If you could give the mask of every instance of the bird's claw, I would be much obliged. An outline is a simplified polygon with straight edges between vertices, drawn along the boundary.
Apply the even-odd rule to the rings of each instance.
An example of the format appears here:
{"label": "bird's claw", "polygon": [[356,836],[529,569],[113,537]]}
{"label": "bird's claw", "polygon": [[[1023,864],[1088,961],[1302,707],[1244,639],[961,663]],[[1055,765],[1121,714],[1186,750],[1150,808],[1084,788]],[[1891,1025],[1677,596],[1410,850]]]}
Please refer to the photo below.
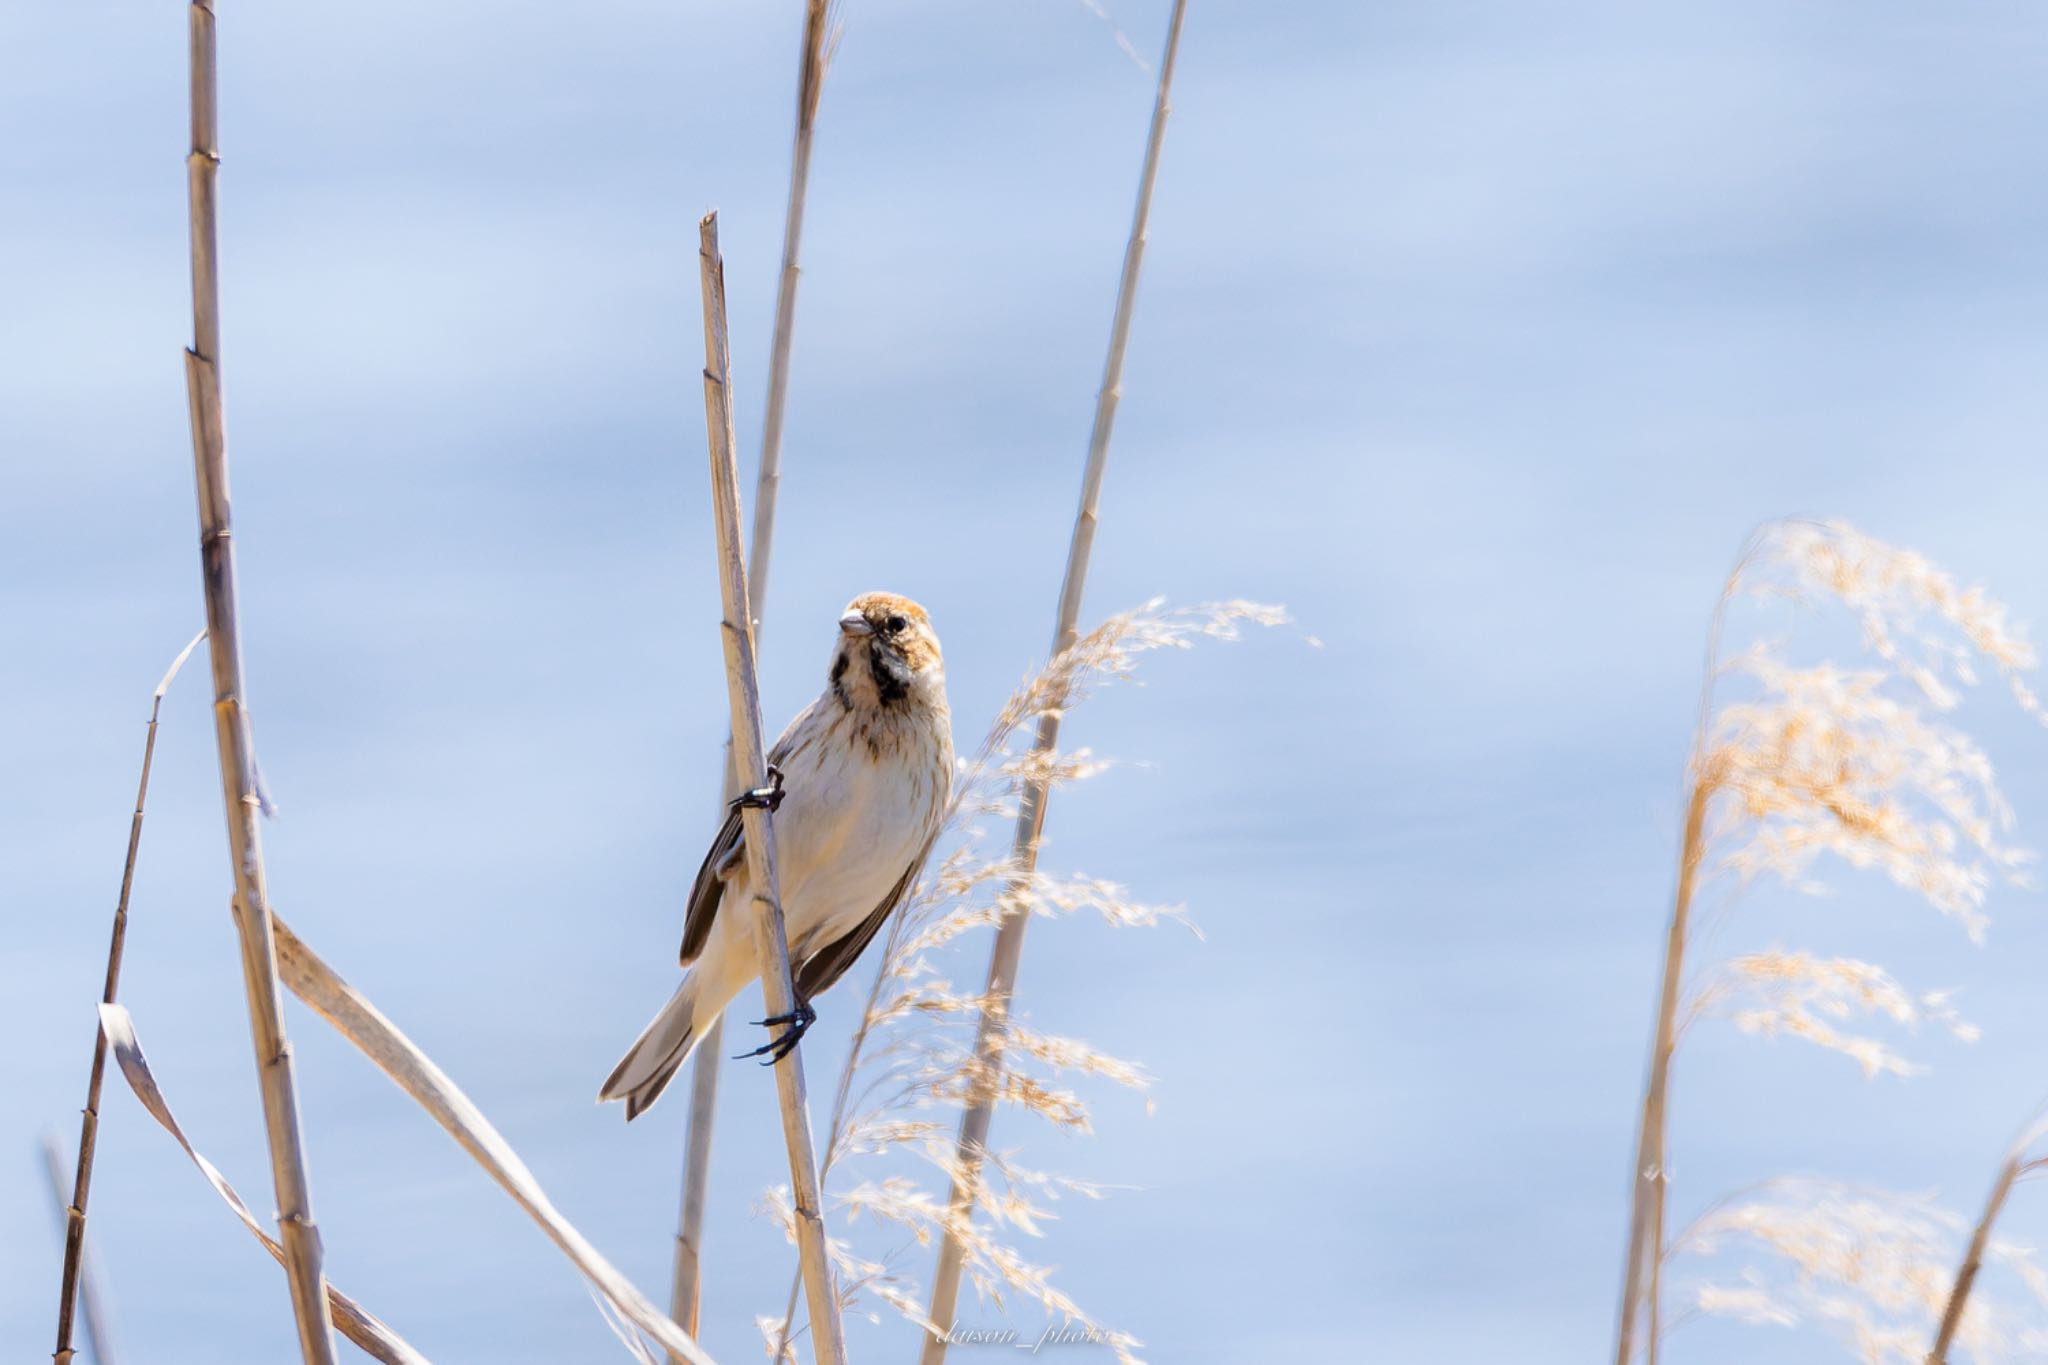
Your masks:
{"label": "bird's claw", "polygon": [[789,1054],[816,1019],[816,1013],[807,1001],[799,1000],[791,1012],[767,1017],[753,1023],[767,1027],[787,1027],[787,1031],[773,1038],[767,1043],[751,1051],[736,1055],[735,1060],[766,1056],[763,1066],[772,1066]]}
{"label": "bird's claw", "polygon": [[779,807],[785,794],[783,787],[783,775],[777,766],[770,764],[766,768],[767,785],[744,792],[733,798],[729,804],[731,809],[758,808],[774,813]]}

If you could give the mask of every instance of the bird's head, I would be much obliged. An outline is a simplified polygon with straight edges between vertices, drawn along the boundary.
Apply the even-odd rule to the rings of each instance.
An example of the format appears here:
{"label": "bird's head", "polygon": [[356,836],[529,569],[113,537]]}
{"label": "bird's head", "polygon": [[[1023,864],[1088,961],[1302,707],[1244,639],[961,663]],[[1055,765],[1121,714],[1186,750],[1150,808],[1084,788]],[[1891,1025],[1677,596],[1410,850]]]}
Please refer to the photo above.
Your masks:
{"label": "bird's head", "polygon": [[893,593],[871,592],[854,598],[838,621],[838,634],[829,681],[842,703],[850,707],[888,707],[911,702],[944,705],[944,677],[940,646],[925,609],[912,600]]}

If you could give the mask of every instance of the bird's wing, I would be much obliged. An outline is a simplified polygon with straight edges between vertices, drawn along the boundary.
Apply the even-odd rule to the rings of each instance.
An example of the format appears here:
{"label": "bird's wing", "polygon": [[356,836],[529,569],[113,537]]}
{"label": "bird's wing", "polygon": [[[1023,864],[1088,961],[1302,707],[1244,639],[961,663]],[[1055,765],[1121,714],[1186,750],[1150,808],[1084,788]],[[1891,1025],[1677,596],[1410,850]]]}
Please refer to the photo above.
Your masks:
{"label": "bird's wing", "polygon": [[680,952],[680,963],[687,967],[699,956],[708,941],[730,870],[746,855],[741,811],[734,808],[729,810],[720,831],[697,874],[689,895]]}
{"label": "bird's wing", "polygon": [[908,893],[925,861],[931,846],[929,840],[874,911],[845,935],[805,958],[795,969],[795,990],[798,1000],[808,1001],[834,985],[855,962]]}
{"label": "bird's wing", "polygon": [[[681,965],[688,966],[699,956],[708,941],[729,874],[744,860],[746,853],[742,815],[740,809],[731,807],[695,879],[687,902],[684,930],[679,954]],[[796,737],[815,704],[801,712],[788,726],[767,755],[769,765],[781,768],[801,744]]]}

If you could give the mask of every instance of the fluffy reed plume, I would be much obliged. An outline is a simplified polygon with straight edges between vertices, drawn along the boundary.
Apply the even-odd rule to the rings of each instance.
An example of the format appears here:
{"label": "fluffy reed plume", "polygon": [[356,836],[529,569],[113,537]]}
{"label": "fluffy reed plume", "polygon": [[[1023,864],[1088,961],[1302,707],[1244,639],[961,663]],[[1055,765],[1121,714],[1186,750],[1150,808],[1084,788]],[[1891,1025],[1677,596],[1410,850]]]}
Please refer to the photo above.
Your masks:
{"label": "fluffy reed plume", "polygon": [[[1969,1037],[1940,996],[1913,997],[1871,964],[1783,952],[1736,960],[1687,1000],[1684,979],[1694,897],[1702,877],[1725,870],[1742,885],[1767,875],[1811,891],[1822,855],[1883,873],[1980,937],[1985,897],[1996,879],[2018,880],[2026,857],[2001,841],[2012,820],[1982,749],[1935,717],[1952,709],[1986,663],[2005,678],[2021,707],[2039,717],[2040,705],[2021,677],[2037,663],[2033,651],[2008,623],[2004,607],[1975,588],[1965,590],[1920,555],[1873,540],[1840,523],[1784,521],[1760,529],[1731,574],[1714,613],[1707,670],[1691,761],[1679,866],[1635,1162],[1615,1360],[1627,1365],[1640,1345],[1657,1360],[1664,1231],[1668,1090],[1672,1058],[1684,1023],[1737,995],[1746,999],[1732,1014],[1749,1032],[1786,1033],[1845,1052],[1874,1074],[1902,1074],[1911,1068],[1874,1039],[1846,1034],[1836,1025],[1862,1009],[1911,1025],[1930,1017]],[[1728,607],[1743,596],[1777,598],[1850,612],[1877,667],[1849,671],[1830,664],[1795,666],[1761,643],[1724,665],[1719,644]]]}
{"label": "fluffy reed plume", "polygon": [[1694,997],[1693,1014],[1710,1013],[1728,1016],[1741,1031],[1752,1034],[1793,1037],[1845,1055],[1858,1063],[1867,1078],[1884,1074],[1911,1076],[1926,1070],[1875,1037],[1845,1031],[1842,1025],[1859,1016],[1887,1020],[1912,1032],[1925,1023],[1944,1028],[1958,1041],[1975,1042],[1980,1032],[1957,1015],[1943,990],[1913,995],[1877,965],[1849,958],[1822,959],[1805,952],[1774,950],[1735,957],[1720,968],[1716,978]]}
{"label": "fluffy reed plume", "polygon": [[[97,1026],[70,1201],[66,1209],[66,1228],[54,1362],[67,1365],[74,1353],[71,1338],[83,1267],[83,1245],[107,1053],[106,1033]],[[108,1005],[116,1001],[124,956],[129,907],[140,844],[162,702],[173,680],[205,635],[195,636],[173,660],[152,693],[135,804],[131,819],[118,898],[113,917],[101,1002]],[[88,1302],[89,1334],[96,1342],[105,1338],[104,1330],[92,1321],[92,1305]],[[95,1365],[108,1365],[103,1352],[94,1347]],[[48,1151],[55,1159],[54,1141]]]}
{"label": "fluffy reed plume", "polygon": [[[979,1074],[990,1082],[969,1096],[962,1110],[952,1165],[957,1172],[933,1272],[927,1319],[938,1328],[927,1333],[920,1365],[942,1365],[950,1340],[962,1272],[974,1251],[963,1231],[974,1215],[974,1195],[998,1096],[992,1082],[1002,1072],[1001,1041],[1020,965],[1024,932],[1030,918],[1021,907],[1044,828],[1050,789],[1046,782],[1027,780],[1021,789],[1013,839],[1017,893],[998,928],[990,953],[976,1046]],[[1172,84],[1187,0],[1173,0],[1137,192],[1122,266],[1077,512],[1070,539],[1050,652],[1056,659],[1075,645],[1109,447],[1122,392],[1122,377],[1166,126],[1170,114]],[[1047,710],[1039,722],[1034,752],[1047,756],[1057,749],[1061,714]]]}
{"label": "fluffy reed plume", "polygon": [[[800,267],[799,262],[815,121],[832,48],[836,46],[837,29],[828,0],[806,0],[797,85],[797,106],[774,327],[771,340],[769,378],[747,565],[749,601],[759,633],[770,564]],[[721,1018],[710,1025],[693,1061],[690,1109],[673,1269],[671,1315],[693,1336],[697,1329],[702,1287],[701,1262],[703,1222],[720,1065],[725,1059]],[[737,795],[729,755],[722,767],[725,800]]]}
{"label": "fluffy reed plume", "polygon": [[207,634],[214,687],[218,755],[228,833],[235,918],[270,1152],[279,1229],[302,1356],[309,1365],[331,1365],[336,1352],[298,1112],[293,1056],[287,1044],[276,970],[274,933],[259,826],[263,798],[252,745],[242,674],[221,381],[217,209],[218,152],[215,17],[209,0],[194,0],[189,9],[191,150],[187,159],[194,339],[185,357],[198,501]]}
{"label": "fluffy reed plume", "polygon": [[1704,779],[1726,797],[1727,866],[1746,878],[1773,873],[1801,890],[1819,890],[1809,872],[1822,854],[1833,854],[1856,868],[1874,868],[1962,923],[1973,939],[1982,938],[1984,897],[1995,877],[2014,878],[2029,859],[1998,841],[2012,821],[1984,753],[1964,734],[1929,720],[1923,707],[1955,704],[1938,691],[1896,698],[1884,690],[1896,675],[1884,669],[1849,671],[1828,665],[1794,669],[1761,651],[1751,651],[1732,666],[1756,682],[1758,696],[1722,707],[1705,760]]}
{"label": "fluffy reed plume", "polygon": [[[964,1249],[964,1271],[982,1295],[1000,1305],[1010,1296],[1036,1301],[1055,1322],[1074,1326],[1133,1362],[1134,1339],[1102,1327],[1010,1243],[1012,1235],[1038,1236],[1061,1194],[1099,1197],[1099,1187],[1019,1166],[998,1151],[969,1168],[958,1161],[946,1113],[985,1091],[1068,1132],[1089,1132],[1091,1109],[1071,1083],[1089,1077],[1140,1090],[1148,1083],[1140,1068],[1081,1041],[1040,1032],[1005,1014],[1000,1066],[990,1067],[976,1041],[988,995],[955,989],[946,971],[965,935],[996,928],[1013,911],[1046,918],[1092,912],[1122,926],[1146,926],[1181,917],[1177,910],[1138,903],[1115,882],[1022,869],[1013,851],[986,852],[978,821],[1010,817],[1032,783],[1060,785],[1092,776],[1106,766],[1084,751],[1050,753],[1018,745],[1044,716],[1066,713],[1101,682],[1130,677],[1141,655],[1159,648],[1186,648],[1199,638],[1235,639],[1246,622],[1269,625],[1286,620],[1280,609],[1241,601],[1170,612],[1156,602],[1112,618],[1079,640],[1013,693],[962,770],[940,842],[945,849],[893,922],[836,1090],[823,1163],[830,1212],[846,1229],[829,1243],[840,1273],[843,1312],[873,1298],[931,1334],[935,1326],[895,1257],[867,1258],[853,1249],[862,1222],[906,1232],[918,1248],[952,1236]],[[795,1285],[784,1314],[759,1320],[772,1357],[791,1360]],[[920,1169],[968,1191],[967,1214],[915,1177]],[[778,1190],[768,1204],[788,1229],[788,1195]],[[858,1160],[870,1165],[858,1181],[847,1168]]]}
{"label": "fluffy reed plume", "polygon": [[[1910,1365],[1946,1359],[1946,1339],[1931,1358],[1924,1353],[1948,1307],[1965,1222],[1926,1199],[1823,1182],[1774,1181],[1713,1207],[1673,1242],[1670,1250],[1721,1265],[1720,1273],[1685,1286],[1685,1316],[1709,1316],[1790,1328],[1814,1323],[1840,1336],[1867,1365]],[[2029,1248],[1986,1240],[1974,1244],[1982,1261],[1998,1267],[2007,1281],[2005,1298],[1976,1297],[1950,1328],[1954,1341],[1980,1363],[2048,1349],[2048,1336],[2029,1323],[2048,1300],[2048,1276]]]}

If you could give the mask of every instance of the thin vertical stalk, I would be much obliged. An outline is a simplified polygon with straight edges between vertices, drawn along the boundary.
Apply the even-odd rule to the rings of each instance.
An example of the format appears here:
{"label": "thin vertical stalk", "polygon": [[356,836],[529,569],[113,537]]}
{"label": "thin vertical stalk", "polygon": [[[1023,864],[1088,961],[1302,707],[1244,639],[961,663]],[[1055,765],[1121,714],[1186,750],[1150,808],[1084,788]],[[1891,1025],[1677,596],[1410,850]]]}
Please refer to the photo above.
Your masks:
{"label": "thin vertical stalk", "polygon": [[[52,1358],[59,1365],[67,1365],[73,1354],[71,1336],[83,1265],[82,1251],[108,1045],[104,1029],[97,1028],[70,1202],[66,1209],[66,1228],[56,1343]],[[124,953],[129,908],[162,701],[171,683],[203,637],[203,632],[186,645],[169,666],[152,695],[135,805],[131,818],[120,888],[114,913],[101,1002],[115,1003]],[[93,1354],[99,1365],[109,1365],[98,1343],[105,1337],[93,1324],[88,1303],[88,1334],[94,1339]],[[58,1158],[54,1139],[47,1148],[53,1162]]]}
{"label": "thin vertical stalk", "polygon": [[[742,790],[760,789],[766,781],[766,761],[741,531],[723,268],[714,212],[700,222],[700,277],[703,296],[705,343],[704,393],[723,608],[722,630],[730,706],[734,769]],[[845,1344],[825,1243],[818,1176],[799,1047],[793,1047],[773,1066],[791,1172],[794,1222],[813,1326],[814,1357],[822,1365],[845,1365]],[[742,811],[764,995],[770,1016],[792,1017],[796,1002],[781,904],[770,809],[748,804]]]}
{"label": "thin vertical stalk", "polygon": [[[1010,884],[987,975],[986,1001],[976,1032],[977,1084],[962,1117],[957,1143],[946,1234],[935,1267],[927,1317],[936,1330],[926,1333],[920,1365],[941,1365],[946,1355],[967,1250],[955,1228],[972,1218],[993,1111],[1010,1000],[1014,990],[1029,913],[1024,892],[1034,874],[1037,852],[1045,821],[1050,786],[1042,779],[1025,784],[1013,844],[1018,871]],[[1127,242],[1079,504],[1061,590],[1051,654],[1056,657],[1075,643],[1109,446],[1121,393],[1121,379],[1166,124],[1171,111],[1170,93],[1187,0],[1173,0],[1130,234]],[[1049,754],[1057,744],[1060,716],[1050,711],[1040,718],[1033,755]]]}
{"label": "thin vertical stalk", "polygon": [[702,1231],[717,1094],[718,1063],[724,1060],[722,1017],[708,1028],[693,1063],[690,1109],[674,1256],[670,1316],[693,1337],[699,1335],[702,1274]]}
{"label": "thin vertical stalk", "polygon": [[[66,1227],[67,1295],[74,1291],[85,1323],[85,1337],[94,1365],[116,1365],[116,1354],[105,1317],[106,1298],[98,1272],[96,1259],[82,1241],[83,1220],[74,1206],[66,1206],[64,1160],[56,1135],[47,1132],[42,1141],[50,1194]],[[56,1360],[68,1363],[76,1354],[67,1341],[60,1345]],[[78,1252],[72,1251],[74,1230],[77,1234]],[[67,1338],[70,1324],[67,1320],[62,1326]]]}
{"label": "thin vertical stalk", "polygon": [[799,261],[814,129],[827,64],[828,0],[806,0],[806,13],[801,45],[796,117],[768,383],[754,521],[754,543],[757,547],[769,541],[774,516],[792,348],[794,319],[800,272]]}
{"label": "thin vertical stalk", "polygon": [[1629,1230],[1616,1334],[1615,1365],[1629,1365],[1635,1353],[1638,1316],[1648,1304],[1647,1357],[1655,1365],[1660,1352],[1662,1267],[1667,1194],[1668,1092],[1671,1066],[1679,1034],[1684,960],[1689,940],[1691,907],[1707,843],[1706,816],[1722,776],[1711,767],[1708,751],[1714,689],[1720,670],[1720,647],[1727,606],[1761,545],[1764,531],[1753,533],[1725,583],[1709,625],[1704,674],[1689,770],[1690,781],[1677,878],[1662,970],[1657,1021],[1650,1057],[1631,1184]]}
{"label": "thin vertical stalk", "polygon": [[[754,628],[758,636],[766,594],[780,473],[781,446],[789,378],[801,242],[814,127],[827,60],[828,0],[807,0],[800,56],[796,119],[775,319],[771,342],[768,392],[756,487],[752,537],[748,546],[747,577]],[[720,1064],[724,1059],[721,1016],[707,1031],[692,1062],[692,1088],[678,1228],[674,1258],[671,1316],[694,1336],[697,1330],[702,1290],[702,1233]],[[724,767],[725,794],[729,799],[736,791],[729,752]]]}
{"label": "thin vertical stalk", "polygon": [[1688,804],[1677,889],[1667,936],[1658,1017],[1639,1132],[1631,1204],[1631,1228],[1617,1334],[1616,1365],[1627,1365],[1633,1356],[1638,1311],[1649,1304],[1649,1355],[1655,1361],[1658,1324],[1656,1300],[1661,1287],[1662,1235],[1667,1184],[1665,1166],[1670,1068],[1676,1041],[1682,977],[1692,899],[1704,850],[1705,815],[1713,789],[1706,775],[1695,770]]}
{"label": "thin vertical stalk", "polygon": [[245,705],[219,362],[220,346],[217,221],[218,144],[215,14],[210,0],[193,0],[190,7],[191,151],[188,159],[194,330],[194,344],[186,353],[209,652],[215,692],[216,735],[234,889],[232,900],[261,1089],[282,1245],[302,1356],[309,1365],[332,1365],[334,1342],[297,1103],[292,1054],[286,1039],[276,967],[274,932],[260,837],[258,781]]}

